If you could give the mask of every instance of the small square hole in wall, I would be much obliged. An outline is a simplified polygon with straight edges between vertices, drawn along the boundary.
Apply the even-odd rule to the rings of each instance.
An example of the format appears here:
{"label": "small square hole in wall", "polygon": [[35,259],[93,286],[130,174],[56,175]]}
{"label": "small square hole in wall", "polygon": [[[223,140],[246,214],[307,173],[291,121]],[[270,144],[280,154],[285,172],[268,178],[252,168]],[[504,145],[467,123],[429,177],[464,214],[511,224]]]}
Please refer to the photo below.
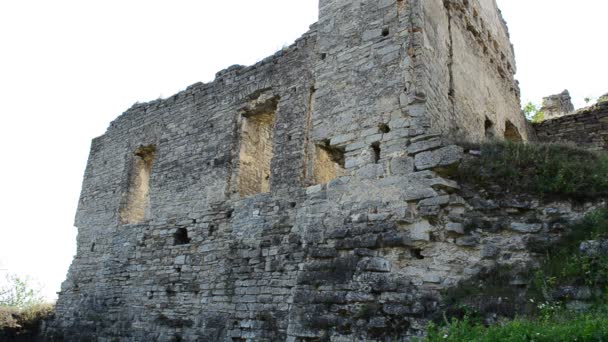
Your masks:
{"label": "small square hole in wall", "polygon": [[387,123],[382,123],[378,125],[378,128],[380,132],[385,134],[390,132],[390,128]]}
{"label": "small square hole in wall", "polygon": [[313,164],[313,178],[312,180],[314,184],[323,184],[328,182],[345,174],[345,152],[344,148],[332,146],[330,146],[329,141],[323,141],[322,143],[315,145]]}
{"label": "small square hole in wall", "polygon": [[189,244],[191,240],[188,235],[188,230],[185,228],[178,228],[174,234],[174,245],[184,245]]}

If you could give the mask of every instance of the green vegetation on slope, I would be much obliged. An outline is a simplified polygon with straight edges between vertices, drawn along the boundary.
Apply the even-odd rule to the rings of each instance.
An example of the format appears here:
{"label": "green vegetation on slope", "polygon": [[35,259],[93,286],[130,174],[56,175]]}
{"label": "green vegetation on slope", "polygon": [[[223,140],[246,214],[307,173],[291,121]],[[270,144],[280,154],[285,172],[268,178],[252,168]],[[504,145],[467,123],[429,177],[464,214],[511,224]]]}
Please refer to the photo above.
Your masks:
{"label": "green vegetation on slope", "polygon": [[504,142],[496,142],[480,144],[468,144],[467,149],[481,151],[481,156],[477,158],[468,158],[459,167],[456,176],[460,182],[485,186],[499,185],[503,190],[534,194],[542,197],[560,197],[566,199],[586,200],[608,195],[608,155],[604,153],[587,151],[570,146],[549,144],[527,144]]}
{"label": "green vegetation on slope", "polygon": [[598,289],[607,289],[594,298],[600,305],[606,302],[605,296],[608,292],[608,255],[596,255],[592,256],[580,254],[579,248],[581,243],[588,240],[608,239],[608,209],[598,209],[588,214],[579,222],[571,225],[558,243],[542,247],[535,250],[545,256],[535,275],[535,288],[538,300],[551,300],[549,292],[551,287],[560,286],[586,286]]}
{"label": "green vegetation on slope", "polygon": [[[560,241],[556,243],[535,246],[535,251],[543,256],[539,267],[528,275],[531,280],[524,303],[519,303],[519,312],[525,314],[497,325],[487,326],[483,324],[483,316],[488,312],[480,312],[483,308],[464,305],[473,295],[482,298],[503,295],[507,297],[514,297],[517,290],[508,283],[508,270],[497,269],[490,282],[481,287],[464,284],[453,292],[449,298],[452,306],[465,313],[464,318],[445,319],[443,325],[430,324],[426,341],[522,341],[608,341],[608,255],[583,255],[578,248],[583,241],[608,239],[608,209],[602,208],[591,212],[578,222],[568,225]],[[585,300],[585,305],[575,310],[568,310],[567,303],[575,299],[568,296],[555,296],[559,289],[566,287],[573,289],[589,288],[589,295]],[[524,306],[534,309],[528,311]]]}
{"label": "green vegetation on slope", "polygon": [[425,341],[431,342],[438,341],[448,341],[461,342],[465,341],[492,342],[500,341],[505,342],[544,341],[550,342],[563,341],[608,341],[608,312],[597,312],[580,314],[570,313],[562,313],[551,315],[535,320],[517,319],[504,324],[488,327],[478,323],[474,324],[467,319],[459,321],[455,320],[443,327],[433,326],[429,327],[428,335]]}

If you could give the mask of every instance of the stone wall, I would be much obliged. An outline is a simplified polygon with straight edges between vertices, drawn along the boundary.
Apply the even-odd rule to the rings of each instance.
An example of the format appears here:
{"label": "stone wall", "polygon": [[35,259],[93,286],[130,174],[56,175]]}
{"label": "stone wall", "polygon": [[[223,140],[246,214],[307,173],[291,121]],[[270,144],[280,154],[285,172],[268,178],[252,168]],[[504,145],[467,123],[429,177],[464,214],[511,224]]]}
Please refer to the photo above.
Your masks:
{"label": "stone wall", "polygon": [[566,143],[573,144],[579,147],[591,150],[608,150],[608,102],[601,102],[594,106],[580,110],[573,114],[542,122],[534,125],[538,141],[548,143]]}
{"label": "stone wall", "polygon": [[[528,261],[531,255],[517,244],[526,234],[551,232],[549,226],[528,225],[528,212],[542,210],[536,205],[510,211],[513,217],[488,231],[466,220],[468,210],[476,213],[474,197],[459,192],[459,185],[443,176],[463,156],[463,149],[448,142],[454,136],[484,137],[486,116],[494,118],[497,135],[508,120],[526,137],[519,110],[508,112],[518,98],[506,30],[493,1],[476,2],[401,0],[320,0],[319,22],[293,45],[251,67],[233,66],[219,73],[212,84],[196,84],[168,99],[135,105],[112,123],[105,134],[93,141],[76,218],[79,248],[57,302],[56,319],[48,325],[47,338],[68,340],[175,341],[321,341],[380,340],[418,335],[439,306],[442,291],[473,275],[491,259],[503,254],[483,252],[489,244],[509,253],[511,261]],[[474,56],[482,73],[469,80],[466,61]],[[480,43],[465,20],[477,20]],[[120,215],[136,207],[145,209],[125,220]],[[478,108],[479,94],[486,94],[488,101]],[[142,160],[142,152],[153,147],[153,154]]]}
{"label": "stone wall", "polygon": [[422,13],[419,25],[422,65],[417,71],[424,74],[425,83],[422,97],[427,97],[428,112],[435,130],[452,137],[477,141],[487,137],[504,138],[507,124],[515,126],[523,140],[529,140],[529,127],[520,109],[520,92],[518,83],[514,77],[516,70],[514,50],[509,40],[509,35],[507,27],[494,0],[449,0],[447,1],[421,1]]}

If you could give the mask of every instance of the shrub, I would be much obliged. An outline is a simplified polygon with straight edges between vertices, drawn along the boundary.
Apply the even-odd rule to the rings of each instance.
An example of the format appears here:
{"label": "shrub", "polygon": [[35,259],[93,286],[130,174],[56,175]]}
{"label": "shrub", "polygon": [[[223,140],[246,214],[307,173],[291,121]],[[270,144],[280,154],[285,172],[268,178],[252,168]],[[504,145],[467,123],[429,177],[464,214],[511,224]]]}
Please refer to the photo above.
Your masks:
{"label": "shrub", "polygon": [[10,340],[32,338],[37,335],[40,323],[52,313],[53,309],[53,304],[45,303],[38,289],[32,287],[31,282],[28,278],[23,278],[13,275],[7,275],[6,280],[6,284],[0,288],[0,340]]}
{"label": "shrub", "polygon": [[529,102],[524,105],[523,109],[522,109],[526,118],[533,123],[538,123],[543,121],[544,119],[544,112],[540,110],[540,107],[531,102]]}
{"label": "shrub", "polygon": [[5,285],[0,288],[0,306],[10,307],[14,308],[21,309],[40,304],[44,302],[44,300],[40,294],[40,289],[33,286],[31,280],[28,278],[23,278],[13,274],[7,274],[5,280]]}
{"label": "shrub", "polygon": [[463,144],[465,148],[481,150],[481,156],[477,158],[466,158],[458,168],[456,176],[460,182],[490,187],[498,185],[503,190],[534,194],[542,197],[557,197],[571,199],[586,200],[608,195],[608,155],[602,152],[591,152],[570,146],[551,144],[536,144],[532,145],[517,143],[496,141],[482,144]]}

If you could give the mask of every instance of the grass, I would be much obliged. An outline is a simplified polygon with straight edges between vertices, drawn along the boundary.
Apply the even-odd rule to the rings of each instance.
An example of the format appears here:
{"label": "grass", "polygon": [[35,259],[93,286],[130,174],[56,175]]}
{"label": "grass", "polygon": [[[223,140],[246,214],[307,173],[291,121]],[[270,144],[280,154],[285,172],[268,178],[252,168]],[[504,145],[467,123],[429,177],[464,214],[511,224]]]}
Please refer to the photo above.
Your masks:
{"label": "grass", "polygon": [[590,313],[581,314],[567,313],[561,313],[535,320],[523,319],[517,319],[501,325],[489,327],[470,322],[467,318],[463,320],[454,320],[443,328],[433,325],[429,328],[427,337],[424,341],[432,342],[437,341],[449,341],[460,342],[464,341],[491,342],[499,341],[503,342],[544,341],[550,342],[563,341],[608,341],[608,314],[604,311]]}
{"label": "grass", "polygon": [[467,150],[481,150],[481,156],[476,158],[468,158],[462,162],[456,173],[456,179],[464,183],[490,187],[497,185],[503,189],[514,192],[535,194],[542,198],[553,197],[565,199],[588,200],[608,195],[608,154],[600,152],[591,152],[571,146],[551,144],[526,144],[496,141],[482,144],[463,144]]}

